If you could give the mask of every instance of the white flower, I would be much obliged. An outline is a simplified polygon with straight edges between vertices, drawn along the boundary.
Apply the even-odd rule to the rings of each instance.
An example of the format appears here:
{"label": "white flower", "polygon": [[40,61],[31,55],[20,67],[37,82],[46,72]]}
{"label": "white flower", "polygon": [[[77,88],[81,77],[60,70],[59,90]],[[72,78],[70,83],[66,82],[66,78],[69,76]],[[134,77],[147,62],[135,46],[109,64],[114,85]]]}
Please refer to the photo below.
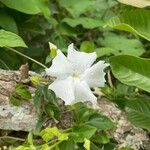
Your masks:
{"label": "white flower", "polygon": [[95,87],[103,87],[105,83],[105,77],[104,79],[105,74],[103,70],[107,66],[109,65],[104,62],[105,61],[100,61],[95,64],[91,66],[93,64],[97,57],[95,52],[91,53],[87,53],[76,51],[71,43],[68,47],[68,54],[67,58],[60,50],[57,50],[57,54],[55,58],[53,60],[51,67],[47,69],[46,70],[47,75],[54,77],[56,77],[56,79],[53,83],[49,85],[49,89],[53,90],[55,92],[56,96],[62,99],[65,103],[65,105],[71,105],[78,102],[90,101],[91,103],[95,105],[97,103],[97,99],[94,95],[90,89],[90,88]]}

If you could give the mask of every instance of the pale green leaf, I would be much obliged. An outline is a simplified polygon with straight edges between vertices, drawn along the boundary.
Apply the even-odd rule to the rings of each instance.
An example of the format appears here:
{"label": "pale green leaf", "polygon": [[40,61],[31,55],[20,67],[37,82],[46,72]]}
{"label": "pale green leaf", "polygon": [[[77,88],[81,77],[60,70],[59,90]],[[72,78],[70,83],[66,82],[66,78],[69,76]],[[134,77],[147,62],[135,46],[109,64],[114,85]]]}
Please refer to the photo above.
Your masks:
{"label": "pale green leaf", "polygon": [[136,7],[143,8],[149,6],[150,6],[150,0],[117,0],[120,2],[124,4],[129,5]]}
{"label": "pale green leaf", "polygon": [[84,145],[83,145],[86,150],[90,150],[90,140],[89,140],[85,138],[84,141]]}
{"label": "pale green leaf", "polygon": [[[144,47],[143,45],[139,40],[135,39],[129,39],[124,36],[118,35],[111,33],[106,33],[105,35],[104,33],[104,38],[99,38],[99,40],[101,44],[104,48],[98,49],[95,51],[97,52],[101,55],[100,56],[113,54],[114,55],[129,54],[127,55],[139,56],[144,53],[145,49],[144,51]],[[97,51],[99,50],[100,52]]]}
{"label": "pale green leaf", "polygon": [[27,47],[23,40],[22,39],[22,38],[15,34],[14,33],[3,30],[0,30],[0,47]]}
{"label": "pale green leaf", "polygon": [[115,56],[110,59],[110,63],[112,71],[115,77],[123,83],[128,85],[135,86],[144,90],[148,92],[150,92],[150,59],[148,59],[140,58],[128,55],[122,55],[118,56]]}
{"label": "pale green leaf", "polygon": [[106,26],[112,27],[112,28],[125,31],[130,32],[134,34],[136,34],[148,40],[149,42],[150,40],[150,11],[148,10],[142,10],[138,9],[136,10],[126,11],[119,16],[114,17],[111,19],[109,21]]}

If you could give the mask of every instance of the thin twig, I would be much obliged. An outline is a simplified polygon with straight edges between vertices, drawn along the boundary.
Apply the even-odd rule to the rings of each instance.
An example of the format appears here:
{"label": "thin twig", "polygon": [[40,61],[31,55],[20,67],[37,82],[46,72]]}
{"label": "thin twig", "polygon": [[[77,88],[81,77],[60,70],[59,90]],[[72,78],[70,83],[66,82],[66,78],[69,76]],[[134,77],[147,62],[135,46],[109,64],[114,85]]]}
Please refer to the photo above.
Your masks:
{"label": "thin twig", "polygon": [[113,85],[111,77],[110,71],[109,69],[107,73],[108,81],[108,82],[111,88],[113,88]]}
{"label": "thin twig", "polygon": [[20,55],[32,61],[33,62],[34,62],[39,65],[43,67],[45,70],[47,67],[45,65],[30,57],[26,55],[25,55],[22,53],[12,48],[8,47],[6,47],[7,49],[16,53],[19,55]]}
{"label": "thin twig", "polygon": [[1,137],[0,138],[1,139],[10,139],[14,140],[23,141],[24,143],[25,139],[16,137],[8,136],[3,136]]}

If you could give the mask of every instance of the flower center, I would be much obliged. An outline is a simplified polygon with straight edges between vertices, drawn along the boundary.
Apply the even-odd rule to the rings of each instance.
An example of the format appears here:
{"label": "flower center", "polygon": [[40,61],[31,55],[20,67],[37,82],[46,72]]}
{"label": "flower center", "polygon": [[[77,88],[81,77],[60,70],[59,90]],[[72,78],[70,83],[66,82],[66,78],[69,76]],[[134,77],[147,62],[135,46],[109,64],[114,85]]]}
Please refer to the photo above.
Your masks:
{"label": "flower center", "polygon": [[72,77],[76,79],[80,79],[81,75],[80,73],[74,73],[73,72]]}

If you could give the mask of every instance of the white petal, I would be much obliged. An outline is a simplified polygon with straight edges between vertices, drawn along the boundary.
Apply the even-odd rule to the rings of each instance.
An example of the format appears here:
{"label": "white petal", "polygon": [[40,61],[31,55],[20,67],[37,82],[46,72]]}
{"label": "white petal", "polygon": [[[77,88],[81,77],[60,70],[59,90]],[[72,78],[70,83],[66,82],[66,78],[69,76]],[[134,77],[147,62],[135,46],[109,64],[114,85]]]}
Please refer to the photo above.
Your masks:
{"label": "white petal", "polygon": [[75,101],[72,103],[82,102],[86,101],[90,101],[91,103],[95,105],[96,103],[97,105],[97,99],[94,95],[85,81],[76,80],[75,82],[74,80],[75,95]]}
{"label": "white petal", "polygon": [[55,58],[53,59],[51,67],[47,69],[46,70],[47,75],[54,77],[56,77],[60,79],[62,79],[68,77],[73,71],[71,63],[69,62],[63,53],[59,50],[57,50],[57,54]]}
{"label": "white petal", "polygon": [[88,84],[90,87],[103,87],[105,83],[105,79],[104,77],[105,75],[104,68],[108,66],[108,64],[103,61],[99,61],[99,62],[95,64],[90,68],[87,69],[84,73],[82,77],[82,80],[85,80]]}
{"label": "white petal", "polygon": [[68,47],[68,56],[67,56],[69,61],[72,63],[73,67],[75,72],[81,73],[91,66],[96,59],[97,55],[96,57],[96,52],[90,53],[80,52],[75,50],[73,46],[73,44],[70,44]]}
{"label": "white petal", "polygon": [[65,105],[67,105],[71,104],[74,100],[75,99],[74,92],[73,81],[72,77],[68,77],[67,79],[61,80],[55,80],[50,86],[49,84],[49,89],[50,89],[55,92],[56,96],[62,99],[65,103]]}

